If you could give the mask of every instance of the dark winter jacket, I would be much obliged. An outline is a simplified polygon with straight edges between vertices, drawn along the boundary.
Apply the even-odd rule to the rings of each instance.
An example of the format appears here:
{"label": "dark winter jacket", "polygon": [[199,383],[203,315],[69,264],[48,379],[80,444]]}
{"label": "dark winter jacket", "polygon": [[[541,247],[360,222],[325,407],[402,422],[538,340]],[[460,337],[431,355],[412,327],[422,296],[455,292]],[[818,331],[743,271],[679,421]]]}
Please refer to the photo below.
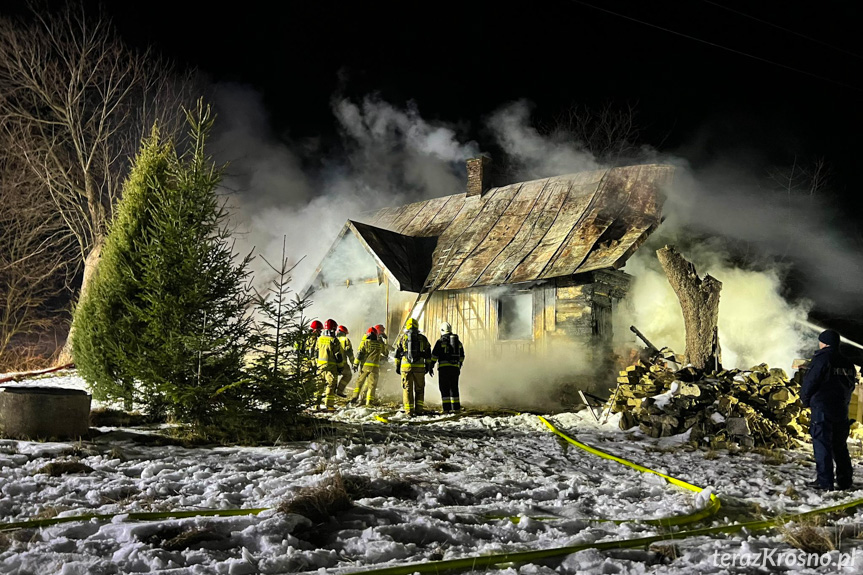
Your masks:
{"label": "dark winter jacket", "polygon": [[443,334],[435,344],[433,349],[431,358],[432,364],[439,361],[439,368],[452,367],[461,368],[464,362],[465,355],[463,345],[456,334]]}
{"label": "dark winter jacket", "polygon": [[801,390],[801,400],[804,406],[811,407],[814,421],[822,415],[828,419],[836,421],[845,421],[848,416],[849,405],[852,393],[856,384],[856,369],[853,363],[847,358],[835,347],[831,346],[822,349],[815,353],[805,377]]}

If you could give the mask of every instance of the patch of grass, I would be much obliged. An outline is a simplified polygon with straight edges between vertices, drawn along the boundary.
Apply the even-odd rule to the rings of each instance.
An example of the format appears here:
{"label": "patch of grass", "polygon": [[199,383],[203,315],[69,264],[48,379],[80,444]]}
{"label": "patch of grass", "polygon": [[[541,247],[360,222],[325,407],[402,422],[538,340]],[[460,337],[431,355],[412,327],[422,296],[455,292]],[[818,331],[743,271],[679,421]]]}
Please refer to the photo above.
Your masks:
{"label": "patch of grass", "polygon": [[70,509],[65,506],[57,506],[47,505],[41,509],[38,513],[33,516],[32,519],[50,519],[58,516],[60,512]]}
{"label": "patch of grass", "polygon": [[293,496],[281,502],[277,508],[279,512],[296,514],[304,516],[314,523],[322,523],[350,508],[353,504],[343,478],[337,470],[328,476],[316,486],[301,489]]}
{"label": "patch of grass", "polygon": [[704,455],[704,459],[709,460],[714,460],[718,458],[719,454],[716,450],[712,449],[709,449]]}
{"label": "patch of grass", "polygon": [[227,537],[223,534],[219,533],[208,527],[194,528],[182,532],[169,539],[163,540],[160,547],[168,551],[179,551],[184,550],[201,543],[209,541],[223,541]]}
{"label": "patch of grass", "polygon": [[668,544],[654,543],[649,546],[649,551],[656,554],[663,562],[671,562],[680,557],[680,550],[678,546],[674,544]]}
{"label": "patch of grass", "polygon": [[138,412],[127,412],[119,409],[103,408],[97,408],[90,411],[90,427],[131,427],[164,422],[164,418],[158,418],[142,414]]}
{"label": "patch of grass", "polygon": [[752,452],[756,453],[762,456],[765,464],[770,465],[780,465],[786,463],[786,457],[784,452],[779,449],[773,449],[761,447],[752,448]]}
{"label": "patch of grass", "polygon": [[95,470],[85,464],[77,461],[56,461],[47,464],[36,471],[36,474],[45,473],[52,477],[58,477],[66,474],[87,473],[91,473]]}
{"label": "patch of grass", "polygon": [[789,485],[785,491],[784,490],[784,495],[794,500],[798,500],[800,497],[799,493],[793,485]]}
{"label": "patch of grass", "polygon": [[779,525],[778,529],[787,543],[796,548],[807,553],[825,554],[836,549],[837,547],[829,530],[823,526],[823,518],[817,517],[807,518],[795,523]]}
{"label": "patch of grass", "polygon": [[239,445],[252,446],[271,445],[296,441],[307,441],[319,439],[333,429],[333,423],[322,425],[321,421],[314,418],[298,417],[294,420],[282,420],[265,413],[252,413],[241,416],[221,419],[218,425],[212,424],[193,426],[179,426],[172,431],[173,436],[188,446],[215,445]]}

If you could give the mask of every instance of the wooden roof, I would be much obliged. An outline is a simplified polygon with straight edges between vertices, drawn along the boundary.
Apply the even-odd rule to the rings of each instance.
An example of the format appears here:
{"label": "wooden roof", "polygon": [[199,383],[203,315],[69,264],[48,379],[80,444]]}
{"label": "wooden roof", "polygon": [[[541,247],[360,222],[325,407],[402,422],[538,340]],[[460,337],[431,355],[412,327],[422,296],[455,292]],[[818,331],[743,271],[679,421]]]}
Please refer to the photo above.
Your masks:
{"label": "wooden roof", "polygon": [[571,174],[493,188],[481,196],[468,198],[460,194],[379,210],[365,220],[371,226],[411,237],[437,237],[427,283],[439,289],[454,289],[535,281],[601,269],[621,267],[661,221],[662,188],[670,185],[674,168],[667,165],[638,165]]}

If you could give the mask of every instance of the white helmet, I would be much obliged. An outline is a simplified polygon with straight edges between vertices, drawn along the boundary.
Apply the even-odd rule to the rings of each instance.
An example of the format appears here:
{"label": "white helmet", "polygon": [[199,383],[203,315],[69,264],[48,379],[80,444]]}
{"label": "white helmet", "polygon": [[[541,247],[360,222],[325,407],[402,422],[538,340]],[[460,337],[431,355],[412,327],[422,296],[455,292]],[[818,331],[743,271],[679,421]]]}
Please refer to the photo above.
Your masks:
{"label": "white helmet", "polygon": [[442,322],[440,326],[440,330],[442,334],[452,333],[452,328],[449,322]]}

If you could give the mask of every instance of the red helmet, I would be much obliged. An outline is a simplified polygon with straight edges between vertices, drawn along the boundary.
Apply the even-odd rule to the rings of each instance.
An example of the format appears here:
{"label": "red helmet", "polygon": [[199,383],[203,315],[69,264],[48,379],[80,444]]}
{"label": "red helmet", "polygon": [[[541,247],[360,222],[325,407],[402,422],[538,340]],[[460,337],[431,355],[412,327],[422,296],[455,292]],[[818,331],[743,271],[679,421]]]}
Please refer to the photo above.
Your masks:
{"label": "red helmet", "polygon": [[324,329],[331,331],[336,330],[337,326],[337,322],[333,319],[329,319],[325,321],[324,325]]}
{"label": "red helmet", "polygon": [[349,333],[348,328],[342,325],[339,325],[337,329],[337,332],[342,332],[340,333],[348,334]]}
{"label": "red helmet", "polygon": [[316,331],[322,330],[324,326],[323,325],[319,320],[315,320],[311,322],[310,327],[311,330]]}
{"label": "red helmet", "polygon": [[379,324],[375,326],[374,327],[374,328],[378,334],[383,334],[385,333],[385,329],[384,325],[380,324]]}
{"label": "red helmet", "polygon": [[368,329],[366,333],[368,334],[366,335],[376,334],[377,332],[375,327],[374,326],[369,328]]}
{"label": "red helmet", "polygon": [[377,340],[377,332],[375,328],[374,327],[370,327],[367,331],[367,339],[376,340]]}

